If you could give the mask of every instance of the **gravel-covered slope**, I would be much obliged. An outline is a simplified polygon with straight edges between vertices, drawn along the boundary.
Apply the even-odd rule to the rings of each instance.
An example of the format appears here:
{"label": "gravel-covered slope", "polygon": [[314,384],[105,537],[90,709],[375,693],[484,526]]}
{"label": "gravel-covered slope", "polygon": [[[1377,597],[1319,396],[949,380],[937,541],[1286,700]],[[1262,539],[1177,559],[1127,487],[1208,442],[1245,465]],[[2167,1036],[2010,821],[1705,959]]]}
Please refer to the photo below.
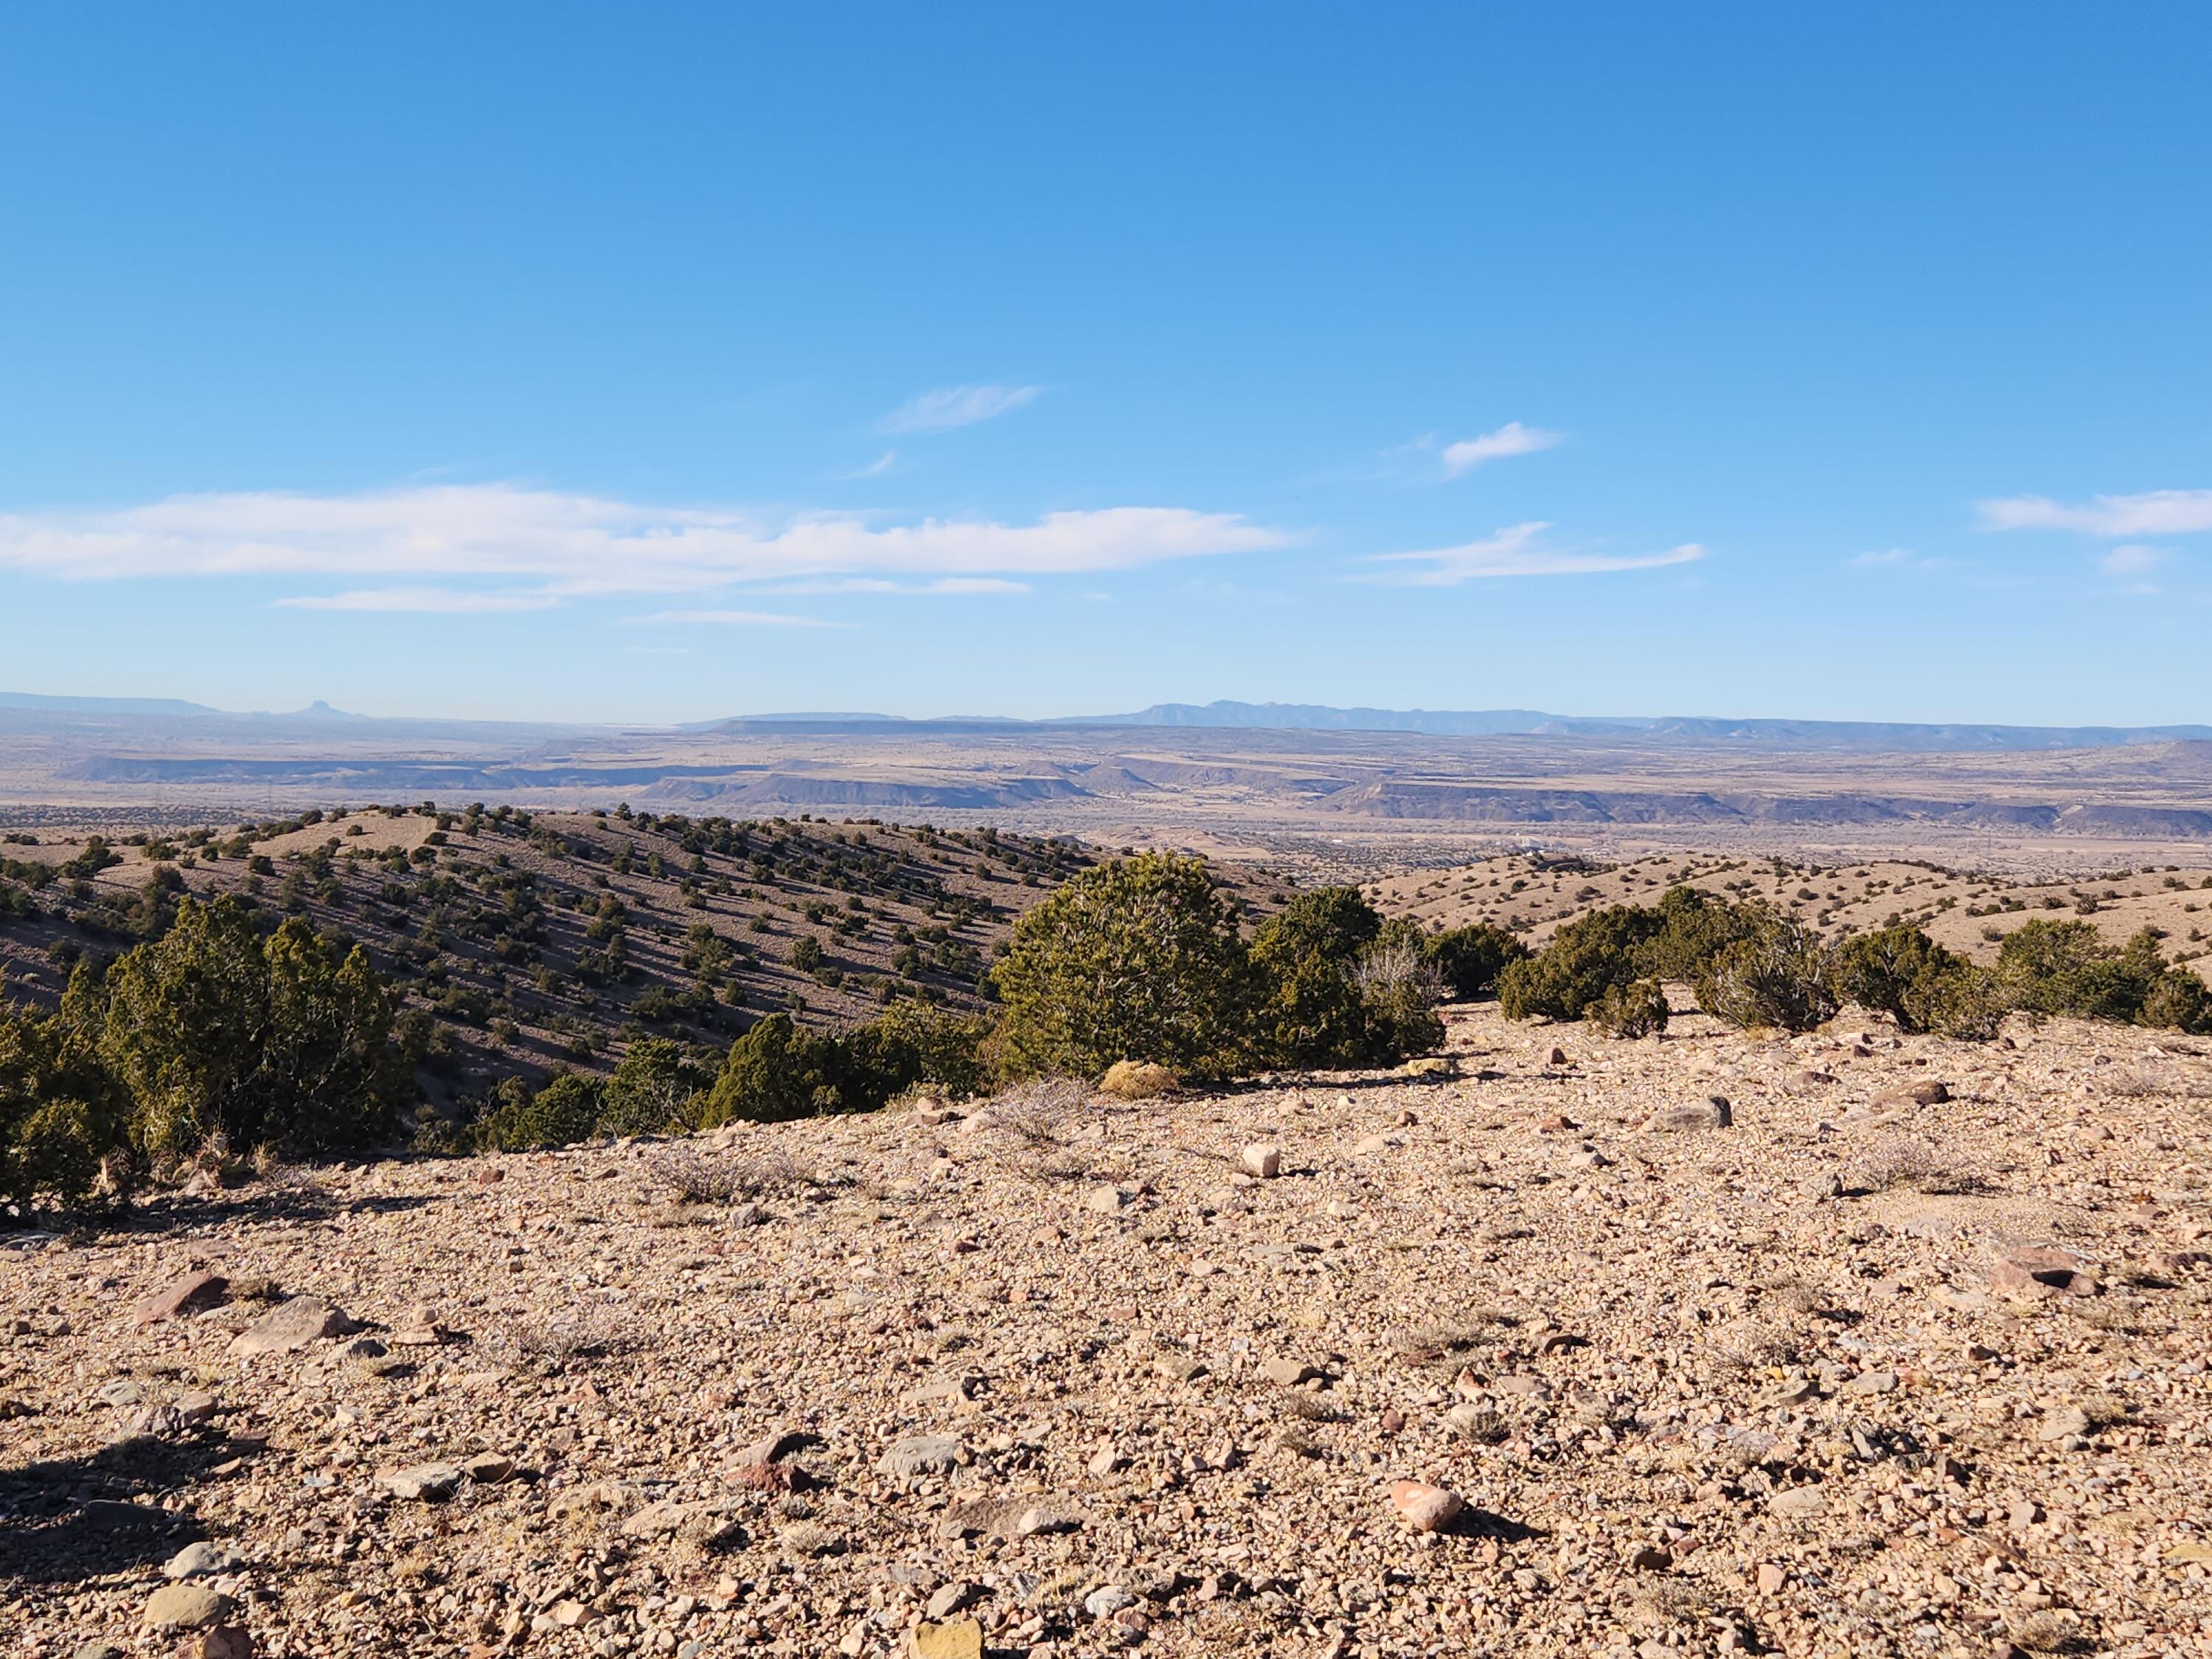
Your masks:
{"label": "gravel-covered slope", "polygon": [[[1614,1045],[1501,1021],[1488,1009],[1457,1011],[1455,1078],[1341,1077],[1133,1104],[1046,1090],[956,1115],[925,1109],[561,1153],[317,1170],[210,1200],[147,1200],[124,1221],[0,1250],[0,1651],[173,1651],[304,1653],[1094,1653],[1126,1643],[1164,1654],[1987,1654],[1993,1644],[2144,1656],[2212,1652],[2211,1060],[2148,1032],[2056,1024],[1983,1049],[1872,1032],[1761,1042],[1683,1018],[1665,1040]],[[222,1277],[171,1316],[140,1304],[198,1272]],[[1273,1177],[1239,1170],[1255,1143],[1280,1149]]]}

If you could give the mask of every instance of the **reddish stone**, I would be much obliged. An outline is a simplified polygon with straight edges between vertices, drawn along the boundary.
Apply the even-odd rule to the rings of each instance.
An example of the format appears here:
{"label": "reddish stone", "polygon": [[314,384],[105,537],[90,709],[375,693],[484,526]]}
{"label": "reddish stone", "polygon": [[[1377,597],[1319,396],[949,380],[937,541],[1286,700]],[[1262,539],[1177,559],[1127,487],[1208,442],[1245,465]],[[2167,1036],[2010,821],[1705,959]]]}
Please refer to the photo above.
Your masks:
{"label": "reddish stone", "polygon": [[1391,1488],[1390,1501],[1394,1509],[1415,1530],[1431,1533],[1449,1525],[1464,1507],[1462,1499],[1447,1489],[1419,1481],[1399,1480]]}
{"label": "reddish stone", "polygon": [[228,1281],[223,1276],[203,1272],[186,1274],[139,1302],[133,1310],[134,1322],[143,1325],[176,1317],[181,1314],[221,1304],[228,1299]]}
{"label": "reddish stone", "polygon": [[762,1492],[793,1492],[805,1489],[811,1483],[805,1471],[793,1463],[763,1463],[741,1465],[732,1471],[731,1478],[735,1484],[749,1490]]}

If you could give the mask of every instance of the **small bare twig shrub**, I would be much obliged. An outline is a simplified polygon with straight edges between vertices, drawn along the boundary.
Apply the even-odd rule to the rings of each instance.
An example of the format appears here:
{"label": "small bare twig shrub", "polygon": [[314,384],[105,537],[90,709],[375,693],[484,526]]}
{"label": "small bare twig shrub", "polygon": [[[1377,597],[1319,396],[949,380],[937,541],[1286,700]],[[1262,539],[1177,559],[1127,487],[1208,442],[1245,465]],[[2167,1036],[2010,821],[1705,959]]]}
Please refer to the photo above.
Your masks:
{"label": "small bare twig shrub", "polygon": [[992,1126],[1002,1139],[1031,1153],[1062,1146],[1077,1124],[1093,1109],[1091,1091],[1082,1084],[1066,1078],[1043,1078],[1020,1084],[1006,1091],[986,1107]]}
{"label": "small bare twig shrub", "polygon": [[1842,1177],[1845,1188],[1875,1194],[1903,1188],[1929,1194],[1956,1194],[1975,1190],[1983,1184],[1979,1176],[1954,1164],[1940,1148],[1908,1135],[1870,1147],[1856,1160],[1844,1168]]}
{"label": "small bare twig shrub", "polygon": [[585,1359],[598,1359],[635,1352],[648,1346],[649,1334],[640,1328],[635,1316],[606,1306],[579,1306],[519,1325],[498,1344],[521,1361],[549,1369]]}
{"label": "small bare twig shrub", "polygon": [[669,1190],[673,1201],[682,1205],[727,1206],[747,1195],[740,1168],[711,1160],[689,1149],[661,1155],[653,1164],[653,1172]]}

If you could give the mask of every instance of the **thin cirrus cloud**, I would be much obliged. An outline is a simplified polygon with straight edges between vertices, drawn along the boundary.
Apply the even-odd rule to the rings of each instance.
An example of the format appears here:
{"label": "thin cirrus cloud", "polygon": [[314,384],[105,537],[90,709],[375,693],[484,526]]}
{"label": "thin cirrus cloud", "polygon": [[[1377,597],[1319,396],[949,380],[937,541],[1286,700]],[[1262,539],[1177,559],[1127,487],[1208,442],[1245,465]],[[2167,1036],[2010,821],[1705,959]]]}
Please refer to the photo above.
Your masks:
{"label": "thin cirrus cloud", "polygon": [[2087,503],[2063,503],[2045,496],[2027,495],[1985,500],[1976,504],[1983,528],[1989,530],[2066,530],[2112,538],[2185,534],[2212,531],[2212,489],[2152,491],[2130,495],[2098,495]]}
{"label": "thin cirrus cloud", "polygon": [[1887,549],[1866,550],[1854,556],[1845,562],[1849,568],[1863,570],[1886,569],[1910,571],[1934,570],[1946,567],[1950,562],[1941,557],[1922,555],[1908,548],[1893,547]]}
{"label": "thin cirrus cloud", "polygon": [[1472,439],[1449,443],[1441,450],[1441,459],[1447,478],[1458,477],[1476,467],[1495,460],[1533,453],[1554,447],[1564,441],[1564,433],[1527,426],[1515,420],[1491,432]]}
{"label": "thin cirrus cloud", "polygon": [[623,619],[629,625],[681,624],[816,629],[844,628],[849,624],[789,614],[732,609],[701,609],[694,610],[672,610]]}
{"label": "thin cirrus cloud", "polygon": [[2106,574],[2117,578],[2143,578],[2163,563],[2167,556],[2164,550],[2136,544],[2125,544],[2112,549],[2099,559],[2100,568]]}
{"label": "thin cirrus cloud", "polygon": [[874,461],[853,471],[839,475],[842,481],[852,481],[883,476],[894,469],[897,461],[896,451],[887,450]]}
{"label": "thin cirrus cloud", "polygon": [[274,601],[277,607],[309,611],[440,614],[475,614],[542,611],[555,607],[559,602],[557,596],[544,592],[477,592],[419,586],[351,590],[331,595],[286,597]]}
{"label": "thin cirrus cloud", "polygon": [[[505,484],[428,486],[345,495],[246,493],[184,495],[122,509],[0,514],[0,566],[75,579],[322,577],[390,583],[295,601],[317,610],[525,610],[592,595],[699,592],[737,583],[874,578],[911,584],[1000,583],[1030,577],[1132,569],[1164,562],[1279,549],[1290,538],[1235,514],[1139,506],[1051,513],[1027,523],[934,518],[890,526],[848,515],[805,515],[771,524],[724,507],[651,505]],[[471,590],[471,584],[529,585],[527,592]],[[988,586],[934,591],[1001,591]]]}
{"label": "thin cirrus cloud", "polygon": [[1650,553],[1624,555],[1565,551],[1542,546],[1540,538],[1552,526],[1545,521],[1531,521],[1500,529],[1488,538],[1447,548],[1370,556],[1369,562],[1401,567],[1373,579],[1399,585],[1425,586],[1455,586],[1471,580],[1507,578],[1591,574],[1664,568],[1692,562],[1708,556],[1708,550],[1693,543]]}
{"label": "thin cirrus cloud", "polygon": [[767,591],[787,593],[827,593],[887,595],[994,595],[1023,594],[1032,591],[1030,583],[994,577],[945,577],[921,582],[904,582],[878,577],[845,577],[832,579],[777,584]]}
{"label": "thin cirrus cloud", "polygon": [[967,385],[933,389],[920,394],[883,419],[880,428],[889,434],[927,434],[944,432],[985,422],[1021,408],[1035,399],[1043,389],[1036,385]]}

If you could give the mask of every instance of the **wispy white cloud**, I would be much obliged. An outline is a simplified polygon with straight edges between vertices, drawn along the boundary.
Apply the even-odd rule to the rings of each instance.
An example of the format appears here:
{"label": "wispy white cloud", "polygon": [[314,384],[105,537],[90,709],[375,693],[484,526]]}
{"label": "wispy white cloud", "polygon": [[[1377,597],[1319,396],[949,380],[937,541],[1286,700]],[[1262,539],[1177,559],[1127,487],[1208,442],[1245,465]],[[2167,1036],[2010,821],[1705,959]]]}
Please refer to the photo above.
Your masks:
{"label": "wispy white cloud", "polygon": [[694,624],[815,629],[840,629],[850,624],[788,614],[731,609],[701,609],[665,611],[623,619],[629,625]]}
{"label": "wispy white cloud", "polygon": [[842,479],[848,481],[861,479],[884,475],[894,468],[897,461],[896,451],[887,450],[875,460],[861,467],[841,475]]}
{"label": "wispy white cloud", "polygon": [[935,434],[987,421],[1025,406],[1041,393],[1042,387],[1031,385],[970,385],[933,389],[918,395],[880,422],[881,430],[894,434]]}
{"label": "wispy white cloud", "polygon": [[285,597],[273,601],[276,607],[310,611],[466,614],[544,611],[559,604],[558,597],[547,592],[478,592],[419,586],[353,590],[331,595]]}
{"label": "wispy white cloud", "polygon": [[1883,550],[1870,550],[1856,554],[1845,562],[1848,567],[1856,569],[1887,569],[1913,571],[1932,570],[1947,567],[1952,562],[1939,556],[1922,555],[1911,549],[1894,547]]}
{"label": "wispy white cloud", "polygon": [[994,577],[946,577],[927,581],[907,582],[877,577],[845,577],[832,579],[776,584],[764,591],[786,593],[846,593],[927,595],[997,595],[1025,593],[1032,591],[1030,583]]}
{"label": "wispy white cloud", "polygon": [[1525,426],[1516,420],[1475,438],[1446,444],[1440,453],[1446,477],[1455,477],[1474,468],[1494,460],[1528,454],[1554,447],[1564,440],[1564,433]]}
{"label": "wispy white cloud", "polygon": [[1488,538],[1447,548],[1371,556],[1370,562],[1425,567],[1395,571],[1376,579],[1410,586],[1451,586],[1478,579],[1589,574],[1655,568],[1686,564],[1707,557],[1709,550],[1694,543],[1645,554],[1625,555],[1560,550],[1541,545],[1540,538],[1552,526],[1543,521],[1532,521],[1503,528]]}
{"label": "wispy white cloud", "polygon": [[2029,529],[2069,530],[2111,538],[2184,534],[2212,531],[2212,489],[2155,491],[2124,495],[2098,495],[2088,503],[2068,504],[2035,495],[1987,500],[1976,503],[1984,529],[1996,531]]}
{"label": "wispy white cloud", "polygon": [[[186,495],[121,509],[0,514],[0,564],[67,578],[301,576],[533,583],[532,605],[591,594],[695,592],[736,583],[869,576],[927,583],[945,579],[983,580],[1129,569],[1164,562],[1279,549],[1291,538],[1234,514],[1141,506],[1053,513],[1024,525],[974,519],[931,519],[891,526],[849,515],[811,515],[768,525],[735,509],[708,506],[655,506],[503,484],[438,485],[324,497],[270,492]],[[404,592],[422,608],[520,608],[513,593],[426,601],[433,589],[392,587],[380,602],[340,594],[326,608],[394,608],[389,595]]]}
{"label": "wispy white cloud", "polygon": [[2118,576],[2145,574],[2163,562],[2168,556],[2162,550],[2137,544],[2125,544],[2112,549],[2100,558],[2100,566],[2108,574]]}
{"label": "wispy white cloud", "polygon": [[2136,544],[2127,544],[2112,548],[2097,561],[2101,572],[2116,585],[2118,592],[2130,597],[2144,597],[2160,594],[2163,589],[2150,578],[2170,557],[2165,550]]}

